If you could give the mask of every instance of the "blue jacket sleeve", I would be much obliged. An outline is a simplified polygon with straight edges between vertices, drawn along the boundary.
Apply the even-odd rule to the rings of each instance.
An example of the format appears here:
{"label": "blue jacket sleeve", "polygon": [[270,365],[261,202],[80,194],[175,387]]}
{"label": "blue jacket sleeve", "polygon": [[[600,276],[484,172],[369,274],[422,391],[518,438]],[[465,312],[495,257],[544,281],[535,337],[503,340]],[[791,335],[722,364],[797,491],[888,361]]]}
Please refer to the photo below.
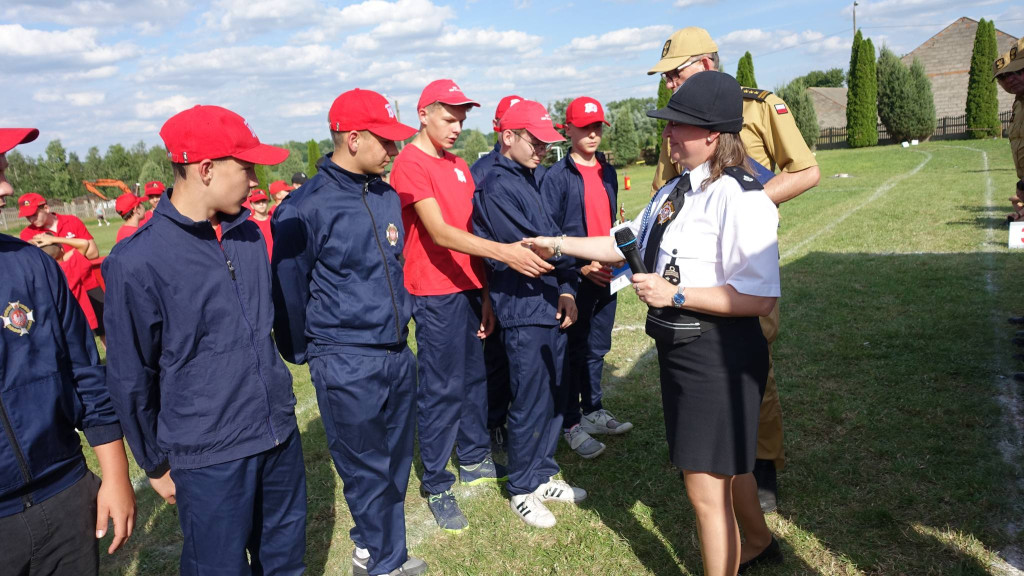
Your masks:
{"label": "blue jacket sleeve", "polygon": [[567,190],[564,176],[565,168],[560,166],[552,168],[546,174],[540,185],[540,191],[545,206],[559,231],[565,232],[565,222],[567,209],[566,202]]}
{"label": "blue jacket sleeve", "polygon": [[275,341],[283,358],[292,364],[304,364],[307,359],[307,340],[305,334],[307,306],[310,298],[310,284],[312,271],[315,261],[315,244],[307,222],[303,220],[295,207],[288,202],[280,204],[272,221],[272,234],[275,242],[272,261]]}
{"label": "blue jacket sleeve", "polygon": [[103,263],[103,271],[107,286],[106,299],[110,304],[104,308],[104,322],[107,333],[107,384],[126,439],[137,462],[150,477],[159,477],[169,469],[167,455],[159,446],[157,436],[158,419],[160,410],[160,385],[159,378],[163,320],[159,307],[151,295],[153,287],[132,270],[126,269],[125,263],[114,251]]}
{"label": "blue jacket sleeve", "polygon": [[67,285],[64,276],[53,259],[47,257],[44,261],[50,284],[53,288],[53,296],[60,318],[64,342],[63,348],[66,352],[75,392],[75,401],[80,410],[74,411],[81,416],[75,423],[76,428],[81,429],[90,445],[97,446],[118,440],[122,437],[122,431],[107,389],[105,368],[100,362],[93,334],[79,305]]}

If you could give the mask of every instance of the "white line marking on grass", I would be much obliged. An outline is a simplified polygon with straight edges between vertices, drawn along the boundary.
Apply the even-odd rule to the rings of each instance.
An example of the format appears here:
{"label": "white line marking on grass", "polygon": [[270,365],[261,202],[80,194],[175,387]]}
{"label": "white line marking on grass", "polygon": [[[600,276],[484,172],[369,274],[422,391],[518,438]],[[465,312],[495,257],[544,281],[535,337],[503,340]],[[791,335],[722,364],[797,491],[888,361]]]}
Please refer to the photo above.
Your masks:
{"label": "white line marking on grass", "polygon": [[823,234],[830,231],[843,222],[850,216],[884,195],[904,179],[914,176],[932,159],[932,155],[928,152],[920,150],[912,150],[912,152],[925,155],[925,159],[918,165],[909,171],[892,177],[877,188],[873,194],[864,201],[852,209],[846,212],[826,225],[785,252],[781,254],[780,260],[785,260],[797,253],[806,246],[814,241]]}

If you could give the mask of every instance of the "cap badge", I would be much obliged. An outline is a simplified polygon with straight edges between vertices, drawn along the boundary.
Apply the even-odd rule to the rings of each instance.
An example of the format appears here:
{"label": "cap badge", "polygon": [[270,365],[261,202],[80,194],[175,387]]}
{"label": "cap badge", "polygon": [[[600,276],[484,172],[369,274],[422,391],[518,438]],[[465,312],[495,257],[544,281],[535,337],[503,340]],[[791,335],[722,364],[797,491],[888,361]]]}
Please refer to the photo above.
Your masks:
{"label": "cap badge", "polygon": [[540,116],[540,120],[545,121],[549,121],[551,120],[550,115],[546,114],[544,114],[541,118]]}
{"label": "cap badge", "polygon": [[3,327],[22,336],[27,335],[35,321],[33,311],[19,302],[10,302],[1,317]]}
{"label": "cap badge", "polygon": [[584,113],[587,114],[593,113],[597,113],[598,111],[597,105],[593,103],[584,103]]}
{"label": "cap badge", "polygon": [[746,175],[744,175],[743,178],[743,180],[749,182],[753,182],[753,180],[750,176]]}
{"label": "cap badge", "polygon": [[458,168],[454,168],[454,171],[457,178],[460,183],[466,183],[467,181],[464,172],[460,169]]}
{"label": "cap badge", "polygon": [[395,224],[389,223],[386,230],[386,237],[388,242],[392,247],[396,246],[399,238],[399,234],[398,229]]}
{"label": "cap badge", "polygon": [[510,107],[520,102],[522,100],[518,99],[511,99],[509,103],[509,107]]}
{"label": "cap badge", "polygon": [[451,92],[461,91],[461,90],[457,85],[453,83],[451,87],[450,87],[448,91]]}
{"label": "cap badge", "polygon": [[674,214],[674,208],[671,202],[666,202],[662,207],[659,212],[657,221],[659,225],[663,224],[671,219]]}
{"label": "cap badge", "polygon": [[246,127],[250,132],[250,133],[254,139],[258,139],[254,131],[250,126],[247,121],[243,120],[243,122]]}
{"label": "cap badge", "polygon": [[1018,52],[1018,45],[1017,47],[1016,45],[1011,48],[1009,53],[1011,61],[1012,60],[1016,60],[1016,59]]}
{"label": "cap badge", "polygon": [[671,39],[670,39],[665,42],[661,55],[662,58],[666,57],[670,49],[671,43]]}
{"label": "cap badge", "polygon": [[29,200],[25,200],[23,203],[24,206],[29,206],[31,203],[31,201]]}
{"label": "cap badge", "polygon": [[390,104],[391,103],[385,103],[385,108],[390,119],[391,118],[395,118],[395,113],[393,109]]}
{"label": "cap badge", "polygon": [[1001,57],[996,61],[995,65],[996,69],[1002,69],[1006,64],[1005,58]]}

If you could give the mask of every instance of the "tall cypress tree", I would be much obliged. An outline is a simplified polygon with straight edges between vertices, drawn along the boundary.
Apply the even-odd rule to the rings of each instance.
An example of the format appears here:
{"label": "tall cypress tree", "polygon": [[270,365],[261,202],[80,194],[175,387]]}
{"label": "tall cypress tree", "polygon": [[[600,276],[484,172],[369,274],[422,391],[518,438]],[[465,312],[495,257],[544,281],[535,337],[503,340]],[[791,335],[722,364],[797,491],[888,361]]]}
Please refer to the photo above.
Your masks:
{"label": "tall cypress tree", "polygon": [[258,183],[258,188],[269,194],[269,176],[267,166],[256,164],[254,167]]}
{"label": "tall cypress tree", "polygon": [[859,28],[855,34],[851,48],[851,53],[850,62],[846,76],[846,80],[848,88],[852,89],[853,85],[853,73],[856,68],[856,61],[863,38]]}
{"label": "tall cypress tree", "polygon": [[310,139],[307,145],[308,161],[306,172],[307,177],[312,178],[318,171],[317,166],[320,156],[320,152],[318,144],[314,139]]}
{"label": "tall cypress tree", "polygon": [[992,81],[990,71],[993,63],[998,56],[994,22],[983,19],[978,24],[973,50],[968,82],[968,89],[965,114],[969,138],[984,138],[996,136],[1001,133],[1001,126],[998,115],[998,104],[996,83]]}
{"label": "tall cypress tree", "polygon": [[757,85],[754,73],[754,68],[752,56],[748,50],[739,61],[737,70],[736,79],[741,86],[757,88]]}
{"label": "tall cypress tree", "polygon": [[851,86],[848,92],[847,121],[847,143],[853,148],[877,145],[878,140],[877,123],[878,110],[877,105],[877,76],[873,43],[867,38],[859,43],[854,69],[851,75]]}

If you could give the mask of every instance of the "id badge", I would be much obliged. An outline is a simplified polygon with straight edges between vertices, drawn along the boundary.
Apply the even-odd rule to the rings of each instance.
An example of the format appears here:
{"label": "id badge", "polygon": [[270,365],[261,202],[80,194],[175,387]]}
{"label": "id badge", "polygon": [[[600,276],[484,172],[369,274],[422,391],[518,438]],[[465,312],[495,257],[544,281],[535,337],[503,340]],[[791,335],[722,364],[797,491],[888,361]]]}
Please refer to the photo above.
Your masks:
{"label": "id badge", "polygon": [[675,264],[675,258],[673,258],[671,262],[666,265],[663,272],[663,277],[671,284],[675,286],[679,285],[681,280],[679,267]]}

